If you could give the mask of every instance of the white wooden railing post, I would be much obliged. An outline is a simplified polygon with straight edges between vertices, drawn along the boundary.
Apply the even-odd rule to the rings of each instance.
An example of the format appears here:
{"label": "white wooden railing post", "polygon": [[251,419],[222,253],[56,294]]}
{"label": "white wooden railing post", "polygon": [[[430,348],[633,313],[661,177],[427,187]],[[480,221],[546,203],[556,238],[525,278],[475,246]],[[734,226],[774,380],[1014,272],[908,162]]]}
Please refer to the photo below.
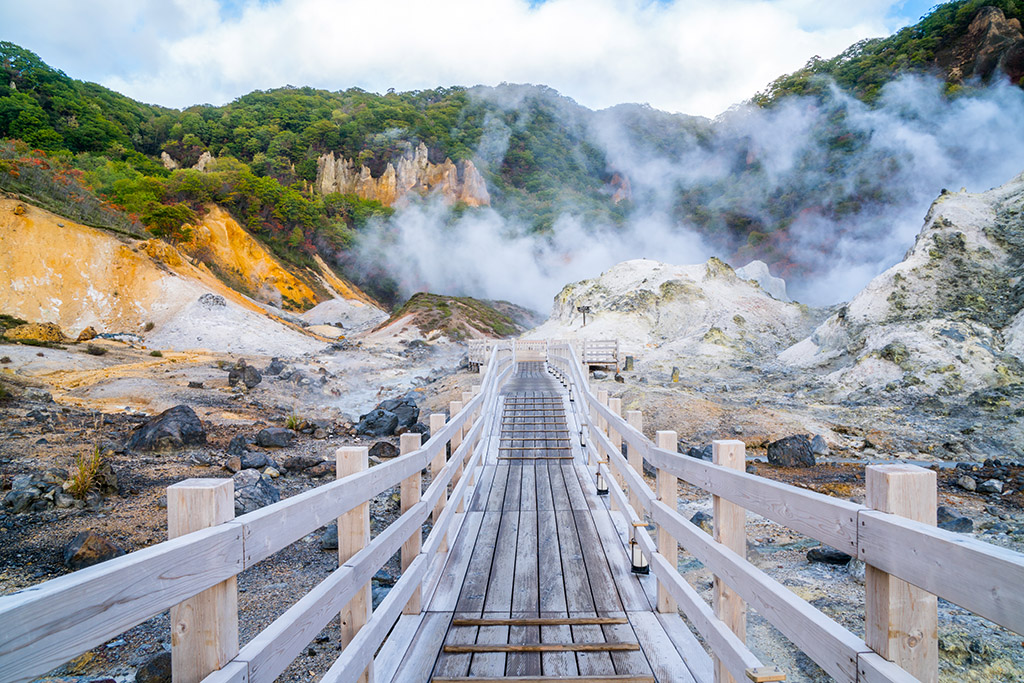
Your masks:
{"label": "white wooden railing post", "polygon": [[[462,428],[463,440],[469,434],[475,422],[475,412],[468,416]],[[474,397],[474,391],[462,391],[463,405],[467,407]],[[472,456],[472,444],[467,444],[465,455],[461,462],[467,462]],[[475,486],[475,472],[471,470],[465,474],[468,478],[468,486]],[[463,503],[460,498],[459,506],[456,512],[463,512]]]}
{"label": "white wooden railing post", "polygon": [[[611,443],[617,455],[621,455],[621,450],[622,438],[618,431],[612,427],[606,419],[605,424],[605,429]],[[614,414],[621,417],[622,414],[620,398],[609,397],[607,400],[607,405],[610,411]],[[624,488],[624,480],[619,475],[616,469],[609,464],[609,472],[621,488]],[[618,508],[613,497],[609,497],[609,505],[611,510],[617,510]],[[610,464],[611,459],[610,454],[607,458]]]}
{"label": "white wooden railing post", "polygon": [[[736,553],[742,558],[746,558],[745,508],[718,496],[713,497],[714,539]],[[742,598],[716,574],[713,585],[713,602],[716,615],[723,622],[744,642],[746,641],[746,605]],[[713,440],[713,460],[714,464],[742,471],[745,470],[745,445],[742,441],[732,440]],[[714,657],[715,683],[735,683],[735,680],[718,657]]]}
{"label": "white wooden railing post", "polygon": [[[656,487],[657,498],[675,511],[678,507],[678,478],[666,471],[659,468],[657,472]],[[678,569],[678,541],[665,529],[659,524],[657,531],[657,547],[660,554],[667,558],[673,567]],[[677,603],[660,580],[657,591],[657,611],[663,613],[674,613],[678,611]],[[677,441],[678,437],[676,431],[657,431],[656,436],[656,444],[658,448],[675,452],[677,447]]]}
{"label": "white wooden railing post", "polygon": [[[445,464],[446,444],[441,444],[437,453],[431,461],[429,467],[432,481],[436,479]],[[440,432],[446,423],[446,416],[442,413],[432,413],[429,418],[429,429],[432,436]],[[432,513],[432,522],[436,524],[447,502],[447,487],[441,493],[438,501]],[[442,539],[439,546],[439,553],[447,553],[447,534]]]}
{"label": "white wooden railing post", "polygon": [[[936,596],[876,568],[868,564],[865,579],[866,629],[865,642],[878,654],[902,667],[920,681],[932,683],[938,680],[937,601]],[[866,505],[872,509],[905,517],[935,526],[937,513],[936,472],[918,466],[897,464],[868,466],[866,470]]]}
{"label": "white wooden railing post", "polygon": [[[643,475],[643,457],[639,450],[628,443],[627,448],[627,459],[629,466],[642,477]],[[642,434],[643,424],[642,411],[636,410],[630,410],[625,413],[627,423]],[[639,517],[643,518],[644,514],[640,502],[639,494],[631,489],[630,494],[630,503]]]}
{"label": "white wooden railing post", "polygon": [[[455,458],[455,453],[462,443],[462,429],[454,431],[450,443],[451,457]],[[453,420],[462,410],[465,404],[461,401],[451,401],[449,404],[449,421]],[[463,466],[462,461],[458,461],[450,485],[452,489],[458,484],[463,475]],[[459,505],[458,512],[463,511]]]}
{"label": "white wooden railing post", "polygon": [[[239,653],[238,626],[237,577],[233,576],[170,608],[173,683],[195,683],[223,667]],[[232,479],[188,479],[167,488],[168,539],[172,539],[234,519],[234,483]]]}
{"label": "white wooden railing post", "polygon": [[[421,500],[422,490],[422,483],[421,470],[414,473],[400,483],[400,512],[404,514]],[[401,550],[401,565],[403,574],[420,553],[422,545],[422,529],[417,527],[407,541],[403,543]],[[400,456],[413,452],[421,447],[421,433],[407,433],[400,436]],[[419,614],[421,610],[421,590],[419,586],[403,610],[404,614]]]}
{"label": "white wooden railing post", "polygon": [[[337,518],[338,558],[340,567],[368,544],[370,539],[370,519],[369,502],[367,501]],[[367,582],[341,611],[340,618],[340,639],[342,648],[347,647],[372,615],[372,589],[371,582]],[[364,470],[368,469],[368,447],[343,447],[336,450],[336,478],[341,479]],[[372,662],[358,680],[362,683],[372,683]]]}

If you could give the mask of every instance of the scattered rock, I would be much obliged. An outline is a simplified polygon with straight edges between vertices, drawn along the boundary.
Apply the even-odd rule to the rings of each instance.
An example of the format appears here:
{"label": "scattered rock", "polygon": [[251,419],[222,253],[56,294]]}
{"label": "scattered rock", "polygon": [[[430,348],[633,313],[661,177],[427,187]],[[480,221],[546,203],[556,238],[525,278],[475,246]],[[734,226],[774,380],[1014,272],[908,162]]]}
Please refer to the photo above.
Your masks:
{"label": "scattered rock", "polygon": [[253,453],[245,451],[240,457],[241,469],[254,469],[277,465],[264,453],[257,452]]}
{"label": "scattered rock", "polygon": [[412,398],[407,396],[397,399],[390,399],[382,402],[376,406],[376,409],[387,411],[395,415],[398,420],[396,429],[401,427],[408,428],[417,423],[420,411]]}
{"label": "scattered rock", "polygon": [[768,444],[767,449],[767,456],[770,464],[781,467],[810,467],[816,464],[814,453],[810,441],[806,435],[792,435]]}
{"label": "scattered rock", "polygon": [[248,445],[249,441],[243,434],[238,434],[231,439],[227,448],[227,454],[234,456],[241,456],[246,453],[246,446]]}
{"label": "scattered rock", "polygon": [[171,683],[171,652],[161,652],[151,658],[138,669],[135,675],[135,683]]}
{"label": "scattered rock", "polygon": [[381,409],[374,409],[369,413],[360,417],[360,420],[355,427],[356,433],[372,436],[388,436],[393,435],[399,423],[398,417],[392,412]]}
{"label": "scattered rock", "polygon": [[235,489],[235,511],[236,515],[244,514],[280,501],[280,491],[269,482],[257,469],[244,469],[233,476]]}
{"label": "scattered rock", "polygon": [[244,359],[238,361],[234,367],[229,372],[228,380],[229,386],[235,386],[241,381],[247,389],[251,389],[258,385],[262,380],[262,375],[255,367],[248,365]]}
{"label": "scattered rock", "polygon": [[335,474],[335,464],[330,462],[321,462],[306,470],[305,469],[305,474],[313,478],[318,478],[330,475],[332,478]]}
{"label": "scattered rock", "polygon": [[102,536],[90,530],[79,533],[63,550],[63,560],[65,565],[74,571],[87,567],[124,555],[125,551],[118,546]]}
{"label": "scattered rock", "polygon": [[97,337],[98,335],[97,331],[92,326],[88,326],[81,331],[77,338],[77,342],[84,342],[89,341]]}
{"label": "scattered rock", "polygon": [[812,549],[807,552],[807,558],[809,562],[814,562],[835,565],[846,565],[852,558],[851,556],[827,545],[823,545]]}
{"label": "scattered rock", "polygon": [[205,384],[201,381],[188,381],[188,388],[199,389],[203,389]]}
{"label": "scattered rock", "polygon": [[810,444],[812,453],[815,455],[826,455],[830,452],[827,444],[821,435],[815,435],[811,440]]}
{"label": "scattered rock", "polygon": [[257,435],[256,441],[259,446],[266,447],[282,448],[290,446],[294,439],[294,432],[288,429],[279,427],[270,427],[261,430]]}
{"label": "scattered rock", "polygon": [[977,489],[977,483],[975,479],[968,475],[964,475],[959,477],[956,483],[963,490],[972,492]]}
{"label": "scattered rock", "polygon": [[280,375],[285,368],[285,363],[275,356],[264,371],[264,375]]}
{"label": "scattered rock", "polygon": [[866,563],[861,560],[853,559],[847,565],[847,571],[853,581],[861,585],[864,585],[866,580]]}
{"label": "scattered rock", "polygon": [[998,494],[1003,492],[1003,482],[997,479],[989,479],[978,485],[977,490],[983,493],[991,493]]}
{"label": "scattered rock", "polygon": [[604,371],[598,370],[594,370],[592,373],[593,378],[597,380],[603,380],[608,377],[608,373]]}
{"label": "scattered rock", "polygon": [[242,465],[241,460],[238,456],[231,456],[224,464],[223,468],[234,474],[238,472],[243,469]]}
{"label": "scattered rock", "polygon": [[375,457],[384,459],[397,457],[399,455],[399,451],[398,447],[391,443],[386,441],[378,441],[369,448],[369,457]]}
{"label": "scattered rock", "polygon": [[208,309],[212,309],[226,307],[227,303],[223,296],[208,292],[202,295],[198,299],[199,303]]}
{"label": "scattered rock", "polygon": [[[686,455],[693,458],[709,461],[713,460],[713,444],[707,444],[699,448],[695,447],[689,447],[685,452]],[[680,446],[680,452],[682,452],[682,446]]]}
{"label": "scattered rock", "polygon": [[148,420],[144,424],[137,428],[128,441],[127,446],[132,451],[158,451],[175,450],[191,445],[206,444],[206,433],[202,423],[191,407],[179,404]]}
{"label": "scattered rock", "polygon": [[336,550],[338,546],[338,532],[337,523],[332,523],[326,527],[321,536],[321,550]]}
{"label": "scattered rock", "polygon": [[699,511],[692,516],[689,521],[700,528],[708,534],[713,534],[713,520],[712,516],[702,511]]}

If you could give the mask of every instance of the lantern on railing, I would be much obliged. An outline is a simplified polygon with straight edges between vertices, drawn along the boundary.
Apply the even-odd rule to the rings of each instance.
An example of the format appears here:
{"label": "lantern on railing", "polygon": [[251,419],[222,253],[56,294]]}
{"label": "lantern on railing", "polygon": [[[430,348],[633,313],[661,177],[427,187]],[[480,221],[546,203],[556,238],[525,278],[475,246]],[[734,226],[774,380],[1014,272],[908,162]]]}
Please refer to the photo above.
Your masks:
{"label": "lantern on railing", "polygon": [[597,495],[607,495],[609,491],[607,483],[601,471],[601,465],[606,464],[608,460],[599,460],[597,464],[596,483],[596,491]]}
{"label": "lantern on railing", "polygon": [[637,530],[641,528],[646,529],[646,522],[633,522],[633,534],[630,540],[631,560],[631,572],[638,574],[649,574],[649,565],[636,538]]}

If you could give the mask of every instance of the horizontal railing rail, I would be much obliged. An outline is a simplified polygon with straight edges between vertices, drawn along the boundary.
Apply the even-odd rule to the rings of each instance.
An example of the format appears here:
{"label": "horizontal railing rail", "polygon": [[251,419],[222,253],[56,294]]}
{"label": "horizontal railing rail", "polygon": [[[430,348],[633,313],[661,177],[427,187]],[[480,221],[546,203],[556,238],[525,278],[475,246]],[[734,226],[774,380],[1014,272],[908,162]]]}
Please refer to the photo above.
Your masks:
{"label": "horizontal railing rail", "polygon": [[[878,570],[943,598],[1015,632],[1024,634],[1024,555],[904,517],[759,477],[741,470],[695,459],[656,445],[590,390],[581,362],[570,344],[551,342],[548,361],[562,373],[572,393],[579,398],[579,418],[594,445],[607,459],[596,464],[619,509],[637,524],[649,519],[681,544],[838,681],[899,681],[916,679],[828,617],[685,519],[650,489],[641,473],[644,459],[663,475],[677,478],[866,562],[869,571]],[[646,533],[635,535],[661,585],[676,598],[698,628],[708,628],[703,600],[697,605],[675,570],[675,557],[665,557]],[[741,662],[724,662],[735,675]],[[713,629],[701,634],[711,643],[716,636]],[[617,440],[624,442],[630,457],[623,456]]]}
{"label": "horizontal railing rail", "polygon": [[[0,599],[0,681],[27,681],[234,576],[420,472],[455,439],[461,442],[419,501],[237,653],[236,657],[210,680],[273,680],[409,537],[417,535],[435,506],[442,505],[448,486],[464,466],[471,470],[480,462],[481,452],[473,449],[485,429],[485,419],[468,426],[488,402],[492,403],[513,365],[512,344],[497,344],[492,350],[488,371],[478,393],[421,447],[402,456],[236,518],[40,584]],[[422,555],[404,570],[396,600],[426,569],[438,551],[443,534],[451,527],[455,506],[465,495],[471,478],[463,477],[454,488],[450,504],[445,505]]]}

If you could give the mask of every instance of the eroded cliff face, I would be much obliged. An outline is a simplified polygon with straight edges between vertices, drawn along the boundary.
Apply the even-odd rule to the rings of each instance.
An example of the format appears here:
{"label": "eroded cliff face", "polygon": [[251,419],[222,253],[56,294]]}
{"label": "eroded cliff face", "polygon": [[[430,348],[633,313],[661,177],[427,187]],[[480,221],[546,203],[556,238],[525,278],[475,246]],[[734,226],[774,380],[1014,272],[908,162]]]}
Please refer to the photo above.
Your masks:
{"label": "eroded cliff face", "polygon": [[441,195],[448,203],[462,202],[470,206],[490,206],[490,198],[485,181],[471,160],[466,160],[457,165],[447,158],[441,165],[429,162],[427,148],[422,142],[416,150],[405,155],[395,165],[389,163],[380,177],[374,178],[367,166],[356,167],[352,159],[336,158],[333,152],[322,155],[318,161],[316,188],[323,194],[335,193],[354,194],[364,199],[377,200],[390,207],[410,193],[416,193],[423,196],[434,193]]}
{"label": "eroded cliff face", "polygon": [[992,6],[980,8],[966,32],[947,50],[938,54],[937,59],[946,70],[951,80],[958,82],[974,77],[986,80],[998,71],[1006,74],[1013,83],[1020,83],[1024,73],[1024,36],[1020,22],[1016,19],[1007,19],[1002,10]]}

